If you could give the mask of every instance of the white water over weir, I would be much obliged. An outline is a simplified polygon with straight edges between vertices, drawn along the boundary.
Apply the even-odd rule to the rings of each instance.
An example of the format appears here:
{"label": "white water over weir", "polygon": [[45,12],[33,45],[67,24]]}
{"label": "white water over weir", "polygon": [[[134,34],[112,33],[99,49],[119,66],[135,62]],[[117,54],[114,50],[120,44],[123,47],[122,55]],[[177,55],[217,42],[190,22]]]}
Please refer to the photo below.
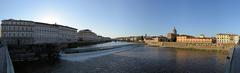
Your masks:
{"label": "white water over weir", "polygon": [[83,61],[94,58],[103,56],[108,55],[110,54],[124,51],[137,47],[136,44],[134,47],[133,45],[131,46],[127,45],[129,46],[125,46],[118,48],[117,48],[106,50],[99,51],[89,52],[82,53],[68,54],[60,53],[60,57],[61,56],[60,58],[63,60],[74,61]]}
{"label": "white water over weir", "polygon": [[1,45],[0,48],[0,73],[14,73],[13,65],[10,57],[9,52],[7,47]]}

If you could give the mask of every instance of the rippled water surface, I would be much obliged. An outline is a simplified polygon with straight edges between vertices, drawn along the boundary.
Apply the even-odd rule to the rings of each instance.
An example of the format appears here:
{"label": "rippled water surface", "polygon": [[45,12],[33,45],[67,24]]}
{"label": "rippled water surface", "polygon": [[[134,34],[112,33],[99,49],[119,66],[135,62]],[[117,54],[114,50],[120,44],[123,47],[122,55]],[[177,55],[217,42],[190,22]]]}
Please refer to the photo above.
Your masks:
{"label": "rippled water surface", "polygon": [[[226,60],[226,58],[227,54],[218,53],[214,52],[198,51],[186,50],[169,48],[165,48],[151,47],[142,45],[136,48],[131,48],[127,50],[123,51],[115,52],[110,54],[97,57],[88,59],[89,60],[75,60],[73,61],[70,59],[75,57],[67,58],[69,59],[60,60],[60,63],[55,64],[51,64],[51,65],[44,62],[36,62],[32,63],[20,64],[15,67],[16,71],[16,73],[224,73],[224,67]],[[73,55],[77,57],[79,55]],[[125,47],[128,48],[130,47]]]}

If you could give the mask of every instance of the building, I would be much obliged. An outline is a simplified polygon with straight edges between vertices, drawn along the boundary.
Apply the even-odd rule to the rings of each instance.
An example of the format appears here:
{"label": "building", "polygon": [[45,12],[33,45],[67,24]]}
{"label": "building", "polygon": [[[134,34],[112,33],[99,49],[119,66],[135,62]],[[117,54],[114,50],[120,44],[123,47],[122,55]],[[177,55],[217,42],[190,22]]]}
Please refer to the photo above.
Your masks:
{"label": "building", "polygon": [[143,36],[130,36],[128,37],[119,37],[115,39],[118,40],[123,41],[136,42],[143,42],[145,37]]}
{"label": "building", "polygon": [[44,44],[61,43],[71,43],[76,42],[77,29],[75,28],[70,27],[56,24],[51,24],[38,22],[23,20],[18,20],[11,19],[7,20],[2,20],[1,29],[1,37],[7,44],[12,45],[25,45],[40,44]]}
{"label": "building", "polygon": [[84,29],[86,30],[81,30],[79,31],[77,37],[79,42],[80,41],[85,41],[94,42],[103,41],[107,41],[111,39],[112,38],[107,37],[99,36],[95,33],[88,29]]}
{"label": "building", "polygon": [[236,44],[237,42],[238,40],[239,42],[239,36],[234,34],[225,34],[219,33],[221,34],[217,34],[216,39],[217,37],[217,43],[220,44]]}
{"label": "building", "polygon": [[205,38],[205,35],[204,34],[200,34],[199,38]]}
{"label": "building", "polygon": [[168,38],[170,42],[176,42],[176,38],[178,34],[177,35],[177,31],[175,27],[174,27],[172,31],[173,32],[171,32],[167,34],[167,38]]}
{"label": "building", "polygon": [[88,29],[84,29],[86,30],[80,30],[78,33],[78,37],[79,41],[93,41],[98,40],[98,35],[90,30]]}
{"label": "building", "polygon": [[235,36],[234,38],[235,44],[238,44],[240,40],[240,36]]}
{"label": "building", "polygon": [[214,43],[214,40],[212,38],[202,37],[197,37],[186,35],[181,35],[177,36],[177,42],[184,43]]}
{"label": "building", "polygon": [[118,37],[114,39],[116,40],[123,41],[127,41],[129,39],[126,37]]}
{"label": "building", "polygon": [[148,37],[144,38],[144,42],[148,43],[149,42],[167,42],[168,40],[169,39],[163,36],[151,36],[153,37]]}
{"label": "building", "polygon": [[141,42],[145,39],[144,38],[143,36],[131,36],[129,37],[125,37],[121,38],[125,41],[136,42]]}
{"label": "building", "polygon": [[144,41],[144,37],[142,36],[133,36],[129,37],[130,39],[130,41],[135,42],[140,42]]}
{"label": "building", "polygon": [[109,37],[98,36],[98,40],[101,41],[110,41],[112,39]]}

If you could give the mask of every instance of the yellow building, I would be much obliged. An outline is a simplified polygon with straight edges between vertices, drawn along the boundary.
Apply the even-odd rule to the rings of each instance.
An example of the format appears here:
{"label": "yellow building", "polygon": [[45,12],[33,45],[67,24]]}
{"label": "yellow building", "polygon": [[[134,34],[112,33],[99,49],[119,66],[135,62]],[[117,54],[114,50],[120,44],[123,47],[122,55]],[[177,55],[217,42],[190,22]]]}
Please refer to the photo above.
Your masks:
{"label": "yellow building", "polygon": [[200,38],[192,36],[186,35],[181,35],[177,36],[177,42],[184,43],[213,43],[214,42],[212,38],[208,38],[204,37]]}
{"label": "yellow building", "polygon": [[[235,37],[239,35],[231,34],[225,34],[219,33],[221,34],[217,34],[216,39],[217,37],[217,43],[220,44],[236,44],[236,41],[239,41],[239,40],[240,39]],[[237,42],[237,43],[238,43],[239,42]]]}

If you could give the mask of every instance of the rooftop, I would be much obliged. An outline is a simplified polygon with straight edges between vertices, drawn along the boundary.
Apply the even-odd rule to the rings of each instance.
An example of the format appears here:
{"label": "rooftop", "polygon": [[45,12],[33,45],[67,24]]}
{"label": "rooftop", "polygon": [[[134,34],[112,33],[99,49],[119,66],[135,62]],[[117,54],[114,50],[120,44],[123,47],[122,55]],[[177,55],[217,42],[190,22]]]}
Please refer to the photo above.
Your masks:
{"label": "rooftop", "polygon": [[228,35],[239,36],[236,34],[230,34],[224,33],[220,33],[216,35]]}
{"label": "rooftop", "polygon": [[2,20],[2,22],[5,21],[13,21],[26,22],[30,22],[40,24],[49,25],[56,26],[65,27],[76,30],[78,29],[71,27],[57,24],[52,24],[40,22],[38,22],[27,20],[18,20],[12,19],[8,19],[6,20]]}

